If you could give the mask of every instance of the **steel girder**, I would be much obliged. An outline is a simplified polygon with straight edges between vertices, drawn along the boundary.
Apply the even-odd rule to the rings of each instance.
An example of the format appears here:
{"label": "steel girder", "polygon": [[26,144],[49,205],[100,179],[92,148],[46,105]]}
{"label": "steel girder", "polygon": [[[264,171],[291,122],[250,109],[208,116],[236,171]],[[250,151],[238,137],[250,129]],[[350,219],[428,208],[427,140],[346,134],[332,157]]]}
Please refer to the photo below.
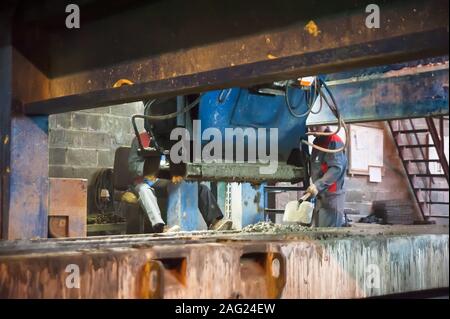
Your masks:
{"label": "steel girder", "polygon": [[[346,1],[332,4],[291,1],[281,1],[276,3],[246,1],[245,8],[241,8],[233,1],[224,5],[209,1],[195,1],[188,6],[181,1],[137,3],[129,9],[121,8],[121,14],[108,14],[107,10],[99,17],[87,11],[87,20],[78,31],[66,29],[63,23],[64,15],[49,18],[50,24],[28,18],[17,19],[16,35],[21,37],[17,45],[19,54],[30,66],[18,66],[27,89],[17,82],[24,111],[29,114],[51,114],[139,100],[146,98],[184,94],[234,86],[245,86],[311,74],[336,72],[345,69],[392,63],[448,53],[448,2],[444,0],[422,2],[398,1],[380,3],[381,25],[380,29],[370,29],[365,26],[366,15],[364,2]],[[130,80],[134,85],[112,88],[121,79]],[[27,88],[31,85],[35,88],[32,92]]]}

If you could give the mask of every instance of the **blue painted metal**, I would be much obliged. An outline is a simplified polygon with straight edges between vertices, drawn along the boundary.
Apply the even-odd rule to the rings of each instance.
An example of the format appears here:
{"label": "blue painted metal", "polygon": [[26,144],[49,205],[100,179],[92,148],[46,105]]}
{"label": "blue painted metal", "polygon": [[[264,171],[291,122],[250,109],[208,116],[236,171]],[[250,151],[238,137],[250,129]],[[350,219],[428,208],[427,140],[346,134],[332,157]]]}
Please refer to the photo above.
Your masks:
{"label": "blue painted metal", "polygon": [[242,227],[252,224],[254,224],[260,221],[264,221],[264,207],[265,199],[264,184],[257,186],[253,186],[248,183],[242,183],[242,219],[241,223]]}
{"label": "blue painted metal", "polygon": [[[446,65],[428,66],[389,69],[383,68],[371,69],[361,74],[361,70],[348,78],[332,75],[327,78],[328,85],[336,100],[343,119],[348,123],[420,117],[449,114],[448,83],[449,79],[448,66],[448,61]],[[328,124],[335,123],[336,119],[325,105],[323,111],[318,114],[311,114],[307,120],[307,125]],[[318,110],[318,102],[317,100],[312,110]]]}
{"label": "blue painted metal", "polygon": [[222,212],[225,214],[225,205],[226,199],[227,183],[225,182],[217,182],[217,203]]}
{"label": "blue painted metal", "polygon": [[[212,91],[203,94],[200,101],[199,117],[201,121],[202,131],[208,128],[216,128],[221,131],[223,139],[223,145],[225,145],[225,128],[278,128],[278,149],[280,161],[286,161],[293,149],[298,148],[300,139],[303,138],[306,131],[306,117],[298,118],[291,115],[287,107],[284,96],[255,94],[246,89],[240,88],[233,88],[229,89]],[[305,92],[303,90],[291,88],[289,92],[290,101],[296,114],[302,114],[307,110],[307,106],[304,96]],[[264,142],[269,143],[269,135],[268,133],[266,141],[258,141],[259,143]],[[204,140],[204,145],[208,142]]]}
{"label": "blue painted metal", "polygon": [[11,133],[11,156],[10,179],[10,197],[8,222],[7,229],[8,229],[7,238],[12,239],[41,237],[46,238],[48,231],[47,227],[48,221],[48,196],[49,192],[48,169],[48,116],[37,116],[33,117],[19,116],[13,116],[11,124],[12,128]]}
{"label": "blue painted metal", "polygon": [[183,181],[182,183],[176,184],[171,183],[168,188],[169,195],[168,197],[167,220],[168,225],[171,226],[178,225],[183,230],[187,231],[198,230],[200,226],[200,220],[201,216],[198,209],[198,186],[197,182],[187,182]]}

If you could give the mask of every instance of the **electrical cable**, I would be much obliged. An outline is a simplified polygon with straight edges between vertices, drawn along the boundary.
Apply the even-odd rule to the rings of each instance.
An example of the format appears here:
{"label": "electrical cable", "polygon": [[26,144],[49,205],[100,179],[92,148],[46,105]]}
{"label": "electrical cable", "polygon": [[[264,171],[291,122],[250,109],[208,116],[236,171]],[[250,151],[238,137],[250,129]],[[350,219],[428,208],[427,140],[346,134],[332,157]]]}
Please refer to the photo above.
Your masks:
{"label": "electrical cable", "polygon": [[289,85],[289,81],[286,82],[285,91],[285,101],[287,105],[288,109],[292,116],[299,118],[307,116],[311,111],[312,107],[312,105],[308,99],[305,91],[305,96],[306,102],[308,105],[308,110],[302,114],[298,114],[293,111],[293,108],[290,102],[289,97],[289,93],[288,89],[290,84]]}
{"label": "electrical cable", "polygon": [[[333,132],[307,132],[306,135],[323,136],[331,136],[337,134],[340,130],[342,125],[341,124],[342,121],[339,112],[338,114],[338,125],[337,129]],[[325,97],[322,92],[320,92],[320,96],[323,97]]]}
{"label": "electrical cable", "polygon": [[[322,111],[323,105],[323,99],[320,90],[319,86],[318,81],[314,81],[315,91],[316,92],[319,92],[319,109],[317,111],[313,111],[311,107],[311,114],[318,114]],[[312,102],[315,103],[315,100]],[[318,93],[314,93],[316,94]]]}
{"label": "electrical cable", "polygon": [[[151,106],[157,99],[149,100],[144,103],[144,114],[137,114],[133,115],[131,119],[133,128],[140,148],[142,151],[144,148],[142,142],[140,138],[139,133],[136,122],[136,118],[141,118],[145,120],[155,120],[159,121],[171,119],[177,117],[178,115],[183,114],[189,111],[197,105],[199,104],[200,100],[200,96],[192,102],[181,110],[174,112],[162,115],[145,115],[147,111]],[[155,148],[161,152],[164,154],[165,150],[159,146],[157,142],[154,138],[153,132],[150,132],[152,140],[155,144]]]}
{"label": "electrical cable", "polygon": [[[138,117],[150,120],[166,120],[174,118],[181,114],[185,113],[189,111],[197,105],[198,105],[200,101],[200,97],[198,97],[192,102],[181,110],[174,112],[162,115],[141,115]],[[152,104],[157,100],[155,98],[154,100],[146,101],[144,105],[145,105],[145,110],[147,110],[147,108],[150,108]]]}
{"label": "electrical cable", "polygon": [[345,123],[341,120],[342,123],[341,124],[344,129],[346,137],[346,138],[345,142],[343,146],[337,149],[330,149],[324,148],[320,146],[314,144],[306,140],[301,140],[301,143],[305,144],[320,151],[327,153],[337,153],[343,151],[344,151],[347,146],[348,142],[348,129]]}

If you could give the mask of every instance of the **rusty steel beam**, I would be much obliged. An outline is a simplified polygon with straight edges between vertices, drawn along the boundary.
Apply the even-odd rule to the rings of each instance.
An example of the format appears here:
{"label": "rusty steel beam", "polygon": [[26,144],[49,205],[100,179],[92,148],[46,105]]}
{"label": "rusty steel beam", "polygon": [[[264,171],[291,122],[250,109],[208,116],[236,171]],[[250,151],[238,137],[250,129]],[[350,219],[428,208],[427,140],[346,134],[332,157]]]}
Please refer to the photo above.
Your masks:
{"label": "rusty steel beam", "polygon": [[3,239],[10,239],[33,238],[37,237],[46,238],[48,233],[48,196],[49,192],[48,169],[48,116],[40,116],[28,117],[21,115],[14,115],[11,122],[11,134],[10,175],[8,217],[7,221],[4,225],[8,233],[4,234]]}
{"label": "rusty steel beam", "polygon": [[[449,287],[448,226],[363,226],[346,229],[319,229],[293,234],[264,234],[231,232],[225,233],[198,232],[173,235],[168,234],[104,237],[64,240],[14,241],[0,243],[0,298],[223,298],[357,298]],[[74,266],[79,269],[79,288],[70,288],[66,280]]]}
{"label": "rusty steel beam", "polygon": [[[256,21],[266,20],[274,29],[258,30],[251,28],[252,34],[237,34],[236,25],[230,35],[223,30],[227,25],[216,32],[223,38],[213,38],[210,33],[203,34],[208,27],[203,16],[202,27],[190,20],[194,27],[175,21],[172,29],[160,30],[158,34],[147,27],[153,4],[140,10],[125,12],[117,18],[111,17],[85,24],[78,33],[65,30],[57,32],[49,38],[51,51],[47,55],[49,69],[46,74],[50,80],[48,98],[38,94],[22,100],[25,112],[31,114],[46,114],[64,112],[140,100],[146,98],[177,95],[233,86],[245,86],[304,75],[335,72],[346,69],[384,64],[431,56],[448,54],[448,1],[435,0],[419,3],[402,1],[381,4],[381,29],[370,29],[365,26],[365,6],[358,2],[346,2],[347,8],[332,7],[336,12],[324,10],[325,14],[317,14],[318,8],[310,16],[300,9],[297,19],[293,19],[289,9],[293,2],[282,1],[289,24],[276,28],[269,15],[258,15],[259,11],[255,9]],[[241,12],[241,16],[225,15],[243,28],[248,25],[249,13]],[[129,79],[135,85],[112,88],[119,79]],[[149,50],[151,40],[166,48],[166,52]],[[186,42],[186,29],[191,31],[192,44]],[[181,44],[165,45],[163,39],[170,39]],[[146,32],[136,32],[136,30],[147,30],[154,38],[145,38]],[[213,6],[211,16],[220,15]],[[139,39],[144,43],[140,52]],[[145,55],[146,50],[154,54]],[[200,41],[202,34],[206,38]],[[317,26],[317,30],[310,26]]]}
{"label": "rusty steel beam", "polygon": [[0,12],[0,84],[0,110],[1,114],[0,119],[0,239],[5,238],[7,233],[9,198],[9,188],[10,156],[11,152],[10,147],[11,126],[12,94],[12,56],[13,52],[11,32],[11,26],[12,10],[9,12]]}
{"label": "rusty steel beam", "polygon": [[[449,78],[448,57],[442,63],[432,64],[423,64],[419,66],[406,66],[400,69],[383,72],[375,72],[328,81],[327,84],[331,90],[339,108],[340,114],[346,123],[357,123],[375,121],[445,115],[449,114],[449,99],[448,94]],[[317,114],[309,114],[306,125],[336,124],[336,118],[327,107],[323,107],[322,111]],[[320,107],[320,102],[318,98],[312,110],[317,111]]]}

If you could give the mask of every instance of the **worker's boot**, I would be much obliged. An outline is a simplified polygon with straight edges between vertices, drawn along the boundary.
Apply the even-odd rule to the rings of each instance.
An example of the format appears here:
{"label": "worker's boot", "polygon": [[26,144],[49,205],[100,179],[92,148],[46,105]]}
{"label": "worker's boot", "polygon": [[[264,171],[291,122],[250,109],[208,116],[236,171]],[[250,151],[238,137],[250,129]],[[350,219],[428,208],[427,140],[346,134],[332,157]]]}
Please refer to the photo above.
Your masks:
{"label": "worker's boot", "polygon": [[166,226],[164,229],[164,233],[168,233],[179,232],[181,230],[180,226],[176,225],[175,225],[171,227]]}
{"label": "worker's boot", "polygon": [[164,232],[164,226],[166,226],[162,223],[158,223],[160,224],[152,225],[153,234],[154,233],[160,233]]}
{"label": "worker's boot", "polygon": [[223,218],[221,219],[216,219],[215,222],[212,223],[209,228],[211,230],[217,231],[221,231],[230,230],[232,227],[232,221],[228,219]]}

